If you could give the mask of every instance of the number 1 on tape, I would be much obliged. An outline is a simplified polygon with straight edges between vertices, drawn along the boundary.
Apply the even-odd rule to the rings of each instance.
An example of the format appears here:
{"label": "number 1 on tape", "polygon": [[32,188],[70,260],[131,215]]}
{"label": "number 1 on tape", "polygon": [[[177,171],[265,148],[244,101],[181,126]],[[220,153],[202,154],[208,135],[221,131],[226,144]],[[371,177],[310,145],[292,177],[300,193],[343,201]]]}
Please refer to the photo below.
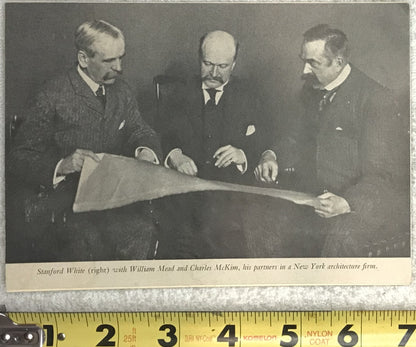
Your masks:
{"label": "number 1 on tape", "polygon": [[299,346],[362,347],[404,346],[409,347],[416,347],[416,311],[336,311],[330,312],[164,312],[126,313],[10,313],[8,317],[20,324],[33,323],[42,327],[46,336],[44,346],[57,347],[112,346],[121,347],[241,347],[249,346],[268,347],[274,346],[291,347]]}

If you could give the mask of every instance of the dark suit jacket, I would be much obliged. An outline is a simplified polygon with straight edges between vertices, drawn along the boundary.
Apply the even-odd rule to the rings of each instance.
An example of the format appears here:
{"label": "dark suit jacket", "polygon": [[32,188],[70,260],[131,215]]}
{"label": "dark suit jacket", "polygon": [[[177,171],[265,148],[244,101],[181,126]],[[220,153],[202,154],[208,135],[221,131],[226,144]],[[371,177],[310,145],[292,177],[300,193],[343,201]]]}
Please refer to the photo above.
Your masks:
{"label": "dark suit jacket", "polygon": [[[139,210],[133,212],[140,220],[132,221],[131,215],[124,209],[99,213],[72,214],[72,205],[75,195],[79,175],[71,174],[55,190],[52,186],[54,170],[59,160],[71,154],[77,149],[87,149],[97,153],[103,152],[129,156],[133,156],[137,146],[146,146],[154,150],[161,160],[161,150],[157,135],[142,119],[135,99],[126,83],[120,80],[106,87],[106,107],[104,107],[81,77],[74,67],[68,71],[45,84],[27,112],[14,140],[14,144],[8,156],[7,170],[20,187],[24,182],[31,187],[44,186],[44,192],[25,199],[25,219],[33,224],[43,223],[37,232],[45,236],[43,240],[47,249],[52,253],[54,249],[58,249],[56,257],[64,260],[71,256],[81,260],[98,260],[113,257],[107,246],[115,243],[112,238],[119,234],[119,255],[124,252],[123,247],[129,245],[125,241],[135,233],[139,224],[143,225]],[[150,238],[148,232],[144,230],[143,237],[138,235],[136,239],[150,247]],[[33,215],[43,214],[40,219],[33,223]],[[50,243],[57,234],[61,240],[54,240],[61,245]]]}
{"label": "dark suit jacket", "polygon": [[[208,115],[204,109],[204,99],[200,78],[192,78],[183,83],[179,82],[164,89],[172,92],[161,92],[159,108],[161,119],[160,131],[162,136],[162,146],[166,155],[174,148],[181,148],[183,153],[193,159],[198,169],[198,176],[206,179],[227,181],[235,183],[252,183],[253,171],[260,157],[258,130],[260,120],[263,115],[261,102],[245,83],[234,78],[225,86],[223,94],[217,106]],[[169,248],[166,257],[189,257],[210,258],[246,257],[246,246],[239,207],[244,197],[230,192],[202,192],[172,197],[174,210],[165,214],[172,216],[168,224],[175,226],[173,231],[167,235]],[[215,161],[212,157],[217,149],[226,145],[231,145],[244,151],[247,158],[248,166],[247,171],[242,175],[235,165],[219,169],[214,166]],[[252,135],[246,135],[249,127],[256,130]],[[180,221],[175,222],[176,215],[180,215]],[[184,251],[183,244],[191,245]]]}
{"label": "dark suit jacket", "polygon": [[72,68],[66,73],[48,82],[38,95],[33,105],[28,110],[24,117],[24,121],[17,134],[10,154],[9,169],[25,181],[42,185],[47,187],[52,185],[52,179],[55,168],[59,160],[71,154],[78,148],[90,150],[97,153],[104,152],[129,156],[133,156],[135,148],[139,146],[146,146],[151,148],[160,156],[160,149],[157,135],[142,119],[135,99],[126,83],[118,79],[113,85],[106,86],[106,104],[105,111],[103,106],[88,86],[81,78],[76,69]]}
{"label": "dark suit jacket", "polygon": [[306,85],[303,91],[303,99],[306,111],[305,117],[301,119],[286,140],[292,149],[285,157],[291,157],[294,162],[281,165],[294,166],[298,180],[293,188],[312,191],[318,195],[325,190],[346,198],[353,213],[328,219],[323,227],[329,235],[323,250],[323,256],[349,256],[357,254],[365,255],[362,247],[378,240],[388,239],[396,233],[408,232],[409,214],[408,198],[409,194],[409,146],[404,117],[398,113],[391,93],[353,66],[348,79],[337,90],[332,102],[326,105],[321,113],[318,109],[319,95]]}
{"label": "dark suit jacket", "polygon": [[[166,99],[162,99],[161,108],[162,117],[165,121],[161,128],[163,149],[166,156],[174,148],[181,148],[184,153],[193,159],[199,170],[198,176],[203,178],[230,181],[235,183],[240,182],[249,182],[255,166],[259,159],[261,149],[259,145],[258,128],[263,113],[261,102],[247,85],[237,79],[233,79],[224,87],[224,91],[217,108],[221,114],[218,122],[210,126],[207,125],[208,121],[204,117],[203,105],[204,101],[200,78],[194,78],[184,84],[179,84],[173,93]],[[226,145],[231,145],[241,149],[245,152],[248,163],[247,172],[242,176],[234,164],[226,168],[219,169],[214,166],[215,161],[211,158],[218,148]],[[256,133],[246,136],[247,129],[250,125],[256,129]]]}

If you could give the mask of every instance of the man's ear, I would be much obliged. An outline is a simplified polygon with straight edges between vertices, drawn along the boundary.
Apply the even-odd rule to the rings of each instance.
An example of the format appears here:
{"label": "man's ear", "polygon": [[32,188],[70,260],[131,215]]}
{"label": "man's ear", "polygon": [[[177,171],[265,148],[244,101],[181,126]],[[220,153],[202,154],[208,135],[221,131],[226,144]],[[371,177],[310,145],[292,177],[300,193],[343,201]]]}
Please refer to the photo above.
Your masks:
{"label": "man's ear", "polygon": [[78,61],[79,64],[81,68],[86,68],[88,66],[88,62],[89,58],[86,52],[81,50],[79,50],[77,55]]}
{"label": "man's ear", "polygon": [[336,59],[336,63],[337,61],[338,66],[343,67],[345,64],[345,58],[341,56],[337,56]]}
{"label": "man's ear", "polygon": [[233,70],[236,64],[236,61],[233,61],[232,65],[231,70]]}

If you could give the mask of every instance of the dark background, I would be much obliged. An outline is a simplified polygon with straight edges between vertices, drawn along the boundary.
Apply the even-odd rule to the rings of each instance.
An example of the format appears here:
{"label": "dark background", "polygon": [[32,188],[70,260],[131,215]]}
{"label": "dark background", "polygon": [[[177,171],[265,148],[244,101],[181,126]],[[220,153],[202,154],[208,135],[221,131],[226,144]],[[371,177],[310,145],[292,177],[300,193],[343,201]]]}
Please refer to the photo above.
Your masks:
{"label": "dark background", "polygon": [[77,26],[84,21],[92,19],[104,19],[124,30],[127,46],[127,54],[123,62],[124,76],[135,92],[144,110],[148,108],[154,95],[152,79],[156,75],[168,72],[179,74],[198,73],[198,43],[201,35],[209,30],[222,29],[234,34],[241,44],[241,49],[236,68],[234,73],[248,80],[264,97],[266,108],[274,121],[270,128],[271,135],[284,120],[300,112],[298,94],[302,84],[301,78],[302,62],[298,57],[302,40],[302,33],[314,25],[325,22],[341,29],[348,35],[352,48],[351,61],[371,77],[394,91],[404,110],[408,110],[409,94],[409,12],[407,4],[201,4],[121,4],[7,3],[5,29],[6,37],[6,123],[15,114],[19,114],[43,81],[71,66],[75,62],[76,54],[73,43],[73,34]]}

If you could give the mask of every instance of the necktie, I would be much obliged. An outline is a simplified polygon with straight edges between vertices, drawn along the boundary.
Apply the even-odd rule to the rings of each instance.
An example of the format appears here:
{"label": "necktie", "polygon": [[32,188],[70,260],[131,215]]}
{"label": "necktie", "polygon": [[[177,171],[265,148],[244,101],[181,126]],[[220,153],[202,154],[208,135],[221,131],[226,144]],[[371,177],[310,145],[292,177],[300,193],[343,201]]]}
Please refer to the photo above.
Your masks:
{"label": "necktie", "polygon": [[335,88],[335,89],[328,91],[325,90],[323,95],[319,103],[319,111],[322,112],[328,104],[330,104],[333,100],[336,94],[338,88]]}
{"label": "necktie", "polygon": [[104,93],[104,89],[103,85],[100,85],[96,92],[96,95],[98,99],[99,99],[103,106],[105,106],[106,101],[106,97]]}
{"label": "necktie", "polygon": [[211,89],[206,89],[210,97],[210,98],[205,105],[206,108],[212,108],[216,106],[215,99],[215,95],[216,97],[217,90],[213,88],[209,88]]}

